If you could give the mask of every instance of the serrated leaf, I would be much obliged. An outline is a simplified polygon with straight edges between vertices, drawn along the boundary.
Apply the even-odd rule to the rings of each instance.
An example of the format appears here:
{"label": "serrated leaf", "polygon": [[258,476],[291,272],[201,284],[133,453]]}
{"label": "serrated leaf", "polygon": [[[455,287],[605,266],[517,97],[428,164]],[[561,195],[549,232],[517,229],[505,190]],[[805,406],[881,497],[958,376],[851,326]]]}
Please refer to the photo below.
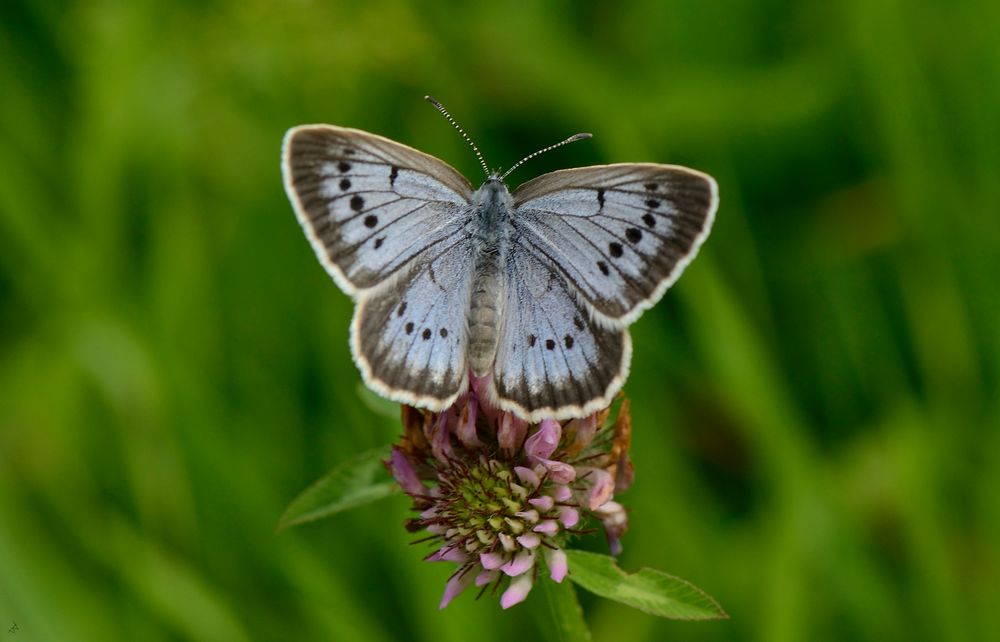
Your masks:
{"label": "serrated leaf", "polygon": [[676,620],[702,620],[725,619],[729,617],[713,598],[687,581],[653,569],[644,568],[633,574],[626,573],[619,568],[614,558],[604,555],[578,550],[567,550],[571,580],[585,589],[600,596],[628,605],[653,615]]}
{"label": "serrated leaf", "polygon": [[385,446],[358,455],[337,466],[301,493],[288,507],[278,522],[277,530],[281,531],[291,526],[313,521],[376,501],[392,494],[397,486],[382,462],[390,457],[390,447]]}

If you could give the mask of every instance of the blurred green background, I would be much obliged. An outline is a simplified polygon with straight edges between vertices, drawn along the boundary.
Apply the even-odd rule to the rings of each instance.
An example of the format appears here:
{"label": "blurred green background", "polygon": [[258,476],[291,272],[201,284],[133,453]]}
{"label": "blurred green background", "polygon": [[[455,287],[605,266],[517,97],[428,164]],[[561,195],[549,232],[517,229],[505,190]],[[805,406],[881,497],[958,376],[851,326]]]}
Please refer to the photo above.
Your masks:
{"label": "blurred green background", "polygon": [[679,284],[634,326],[635,359],[626,391],[634,402],[636,485],[620,499],[632,510],[622,567],[652,566],[687,578],[718,598],[733,619],[701,624],[669,622],[583,596],[596,640],[1000,640],[1000,305],[1000,5],[995,2],[704,0],[459,4],[374,0],[362,3],[219,1],[203,3],[5,1],[0,7],[0,633],[8,640],[500,640],[537,638],[531,604],[502,613],[495,600],[464,595],[442,613],[436,606],[450,567],[425,563],[401,526],[409,505],[403,497],[276,535],[273,526],[289,500],[330,467],[357,452],[392,441],[400,428],[362,404],[347,342],[351,306],[316,262],[282,190],[278,153],[284,130],[299,123],[325,122],[371,130],[437,155],[477,181],[481,174],[471,151],[422,97],[427,92],[443,101],[497,167],[580,130],[596,136],[533,161],[511,178],[512,186],[547,170],[591,163],[651,161],[687,164],[717,176],[722,201],[713,235]]}

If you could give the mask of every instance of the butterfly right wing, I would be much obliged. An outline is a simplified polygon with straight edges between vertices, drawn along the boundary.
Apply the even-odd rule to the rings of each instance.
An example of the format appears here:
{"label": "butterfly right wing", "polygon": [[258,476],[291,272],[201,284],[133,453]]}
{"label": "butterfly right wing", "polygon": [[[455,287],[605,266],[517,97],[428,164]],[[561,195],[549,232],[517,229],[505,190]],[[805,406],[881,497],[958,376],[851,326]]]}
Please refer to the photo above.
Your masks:
{"label": "butterfly right wing", "polygon": [[643,311],[655,304],[695,255],[710,230],[718,202],[717,185],[710,176],[684,167],[644,163],[586,167],[553,172],[524,183],[514,193],[514,224],[520,232],[518,242],[559,270],[596,312],[608,322],[624,326],[634,322]]}
{"label": "butterfly right wing", "polygon": [[444,162],[407,146],[363,131],[326,125],[305,125],[290,129],[284,137],[282,163],[285,187],[300,222],[320,261],[337,284],[350,295],[375,286],[391,277],[421,252],[459,232],[468,216],[472,187],[464,177]]}

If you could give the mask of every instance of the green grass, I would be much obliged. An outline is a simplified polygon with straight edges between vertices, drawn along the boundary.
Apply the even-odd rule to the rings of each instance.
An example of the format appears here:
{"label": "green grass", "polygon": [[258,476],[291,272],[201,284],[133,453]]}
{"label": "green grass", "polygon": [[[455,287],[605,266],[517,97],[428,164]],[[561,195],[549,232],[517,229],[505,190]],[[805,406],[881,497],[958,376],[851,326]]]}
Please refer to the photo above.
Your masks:
{"label": "green grass", "polygon": [[721,623],[671,623],[583,595],[595,640],[983,640],[1000,638],[1000,304],[1000,46],[995,44],[1000,5],[983,0],[946,4],[893,0],[574,3],[566,1],[528,6],[309,2],[122,3],[7,0],[0,9],[0,625],[11,640],[444,640],[534,638],[530,606],[502,614],[495,602],[463,596],[441,614],[435,609],[449,569],[419,562],[424,549],[408,545],[403,497],[276,535],[273,527],[289,501],[336,463],[392,440],[400,429],[362,403],[346,340],[351,306],[315,261],[282,190],[278,162],[281,135],[293,124],[327,122],[377,132],[441,157],[474,179],[480,174],[473,154],[421,96],[439,97],[477,141],[491,164],[504,165],[579,130],[596,137],[543,156],[510,177],[513,185],[549,169],[600,162],[652,161],[688,164],[717,176],[722,201],[713,235],[678,285],[633,327],[636,356],[626,391],[633,400],[637,484],[622,498],[633,516],[621,567],[653,566],[691,581],[717,598],[733,618]]}

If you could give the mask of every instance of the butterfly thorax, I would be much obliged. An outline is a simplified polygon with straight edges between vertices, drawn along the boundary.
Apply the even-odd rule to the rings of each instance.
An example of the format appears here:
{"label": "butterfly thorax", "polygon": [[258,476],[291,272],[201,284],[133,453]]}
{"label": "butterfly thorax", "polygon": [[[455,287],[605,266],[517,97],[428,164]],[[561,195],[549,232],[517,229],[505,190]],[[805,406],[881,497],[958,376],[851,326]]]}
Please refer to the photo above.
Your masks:
{"label": "butterfly thorax", "polygon": [[511,230],[510,217],[512,202],[510,191],[493,175],[473,195],[472,235],[476,242],[475,272],[468,315],[469,331],[469,364],[475,375],[482,376],[489,372],[495,358],[502,301],[501,295],[500,268]]}

